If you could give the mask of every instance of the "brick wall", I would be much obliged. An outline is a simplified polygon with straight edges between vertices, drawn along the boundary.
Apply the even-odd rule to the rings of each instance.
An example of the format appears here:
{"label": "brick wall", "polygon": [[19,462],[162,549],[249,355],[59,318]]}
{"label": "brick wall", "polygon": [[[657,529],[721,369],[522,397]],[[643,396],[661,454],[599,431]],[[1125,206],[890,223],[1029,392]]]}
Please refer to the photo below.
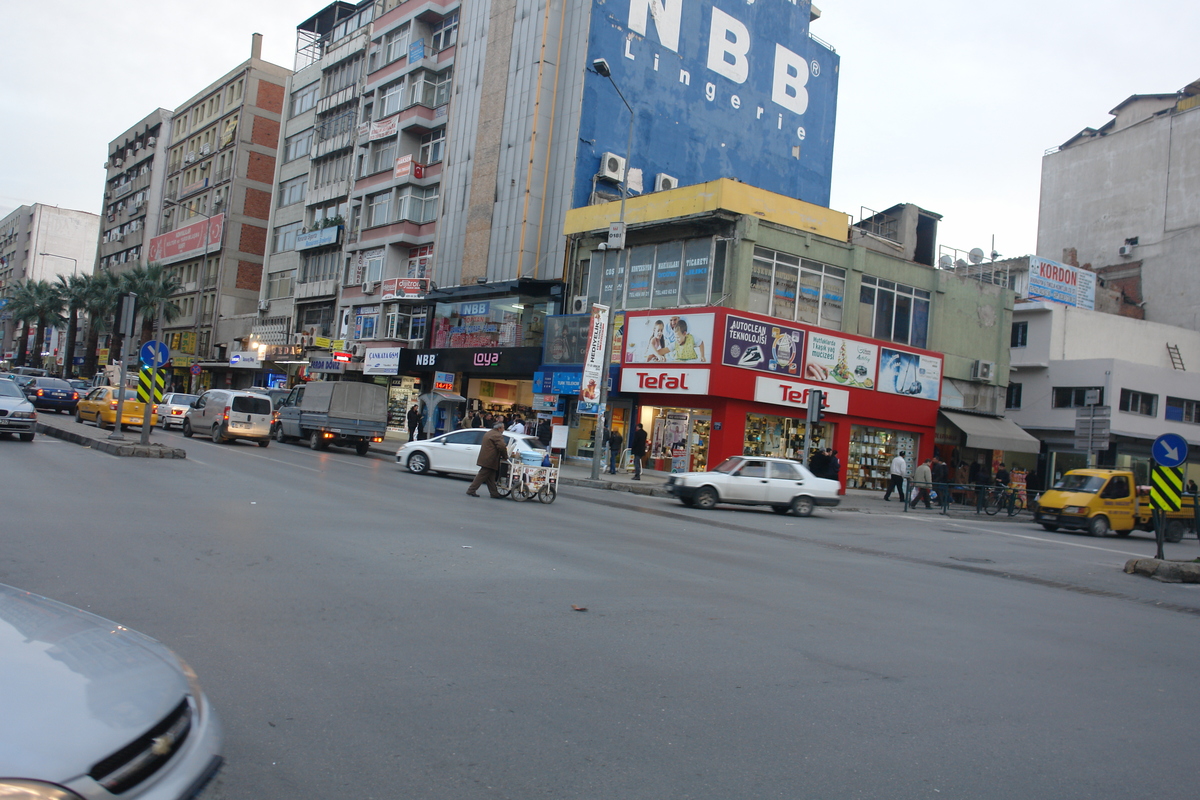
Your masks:
{"label": "brick wall", "polygon": [[261,287],[262,265],[246,261],[239,260],[238,263],[235,288],[241,290],[259,291]]}
{"label": "brick wall", "polygon": [[256,255],[265,255],[267,232],[266,227],[259,227],[243,223],[241,229],[238,248],[239,252]]}
{"label": "brick wall", "polygon": [[247,187],[246,191],[243,215],[256,219],[265,220],[269,219],[269,215],[272,196],[271,193]]}
{"label": "brick wall", "polygon": [[251,152],[249,156],[246,177],[251,180],[268,184],[272,184],[274,180],[275,158],[270,156],[255,152]]}
{"label": "brick wall", "polygon": [[277,148],[279,143],[280,125],[278,121],[268,119],[264,117],[255,116],[253,120],[251,138],[252,143],[273,149]]}
{"label": "brick wall", "polygon": [[257,107],[276,113],[282,113],[285,92],[283,86],[259,80],[256,101]]}

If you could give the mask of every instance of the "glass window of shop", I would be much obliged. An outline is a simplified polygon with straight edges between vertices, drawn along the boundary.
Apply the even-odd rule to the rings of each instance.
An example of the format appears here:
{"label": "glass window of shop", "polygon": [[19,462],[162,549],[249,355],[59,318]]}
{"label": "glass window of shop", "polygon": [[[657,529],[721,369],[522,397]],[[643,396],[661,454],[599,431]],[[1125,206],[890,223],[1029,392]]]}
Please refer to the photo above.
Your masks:
{"label": "glass window of shop", "polygon": [[726,247],[723,241],[706,238],[632,247],[627,250],[594,251],[591,258],[580,262],[580,289],[593,301],[612,305],[617,309],[673,308],[708,304],[713,297],[719,298],[722,290]]}
{"label": "glass window of shop", "polygon": [[809,459],[802,459],[805,428],[805,419],[756,414],[747,414],[743,455],[770,456],[809,461],[813,455],[827,447],[833,447],[834,426],[830,423],[822,423],[812,426],[810,433]]}
{"label": "glass window of shop", "polygon": [[420,384],[419,379],[408,376],[390,378],[388,396],[387,424],[390,429],[401,430],[407,430],[407,411],[414,406],[419,406],[418,399],[420,392]]}
{"label": "glass window of shop", "polygon": [[852,425],[849,449],[846,460],[847,488],[853,489],[884,490],[888,487],[891,463],[895,456],[903,451],[907,467],[907,474],[911,477],[915,464],[918,441],[918,435],[909,432],[857,425]]}
{"label": "glass window of shop", "polygon": [[667,472],[703,471],[707,469],[712,419],[712,410],[645,406],[641,408],[639,420],[649,434],[647,468]]}
{"label": "glass window of shop", "polygon": [[845,270],[828,265],[756,246],[752,265],[748,310],[784,319],[798,321],[833,329],[841,329],[845,287]]}
{"label": "glass window of shop", "polygon": [[433,323],[432,346],[436,348],[523,347],[541,346],[549,303],[517,296],[510,296],[455,303],[437,303]]}
{"label": "glass window of shop", "polygon": [[930,292],[870,276],[863,276],[860,294],[858,333],[867,336],[922,348],[927,347],[928,327],[930,308]]}

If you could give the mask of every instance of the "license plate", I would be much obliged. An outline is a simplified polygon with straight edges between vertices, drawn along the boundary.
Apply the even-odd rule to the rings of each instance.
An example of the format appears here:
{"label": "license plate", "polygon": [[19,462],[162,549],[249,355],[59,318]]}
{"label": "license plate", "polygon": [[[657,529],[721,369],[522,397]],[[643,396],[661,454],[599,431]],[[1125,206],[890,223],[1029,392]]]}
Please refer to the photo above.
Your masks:
{"label": "license plate", "polygon": [[7,426],[11,424],[9,420],[7,419],[0,418],[0,426]]}
{"label": "license plate", "polygon": [[247,423],[231,422],[230,424],[232,428],[247,428],[251,426]]}

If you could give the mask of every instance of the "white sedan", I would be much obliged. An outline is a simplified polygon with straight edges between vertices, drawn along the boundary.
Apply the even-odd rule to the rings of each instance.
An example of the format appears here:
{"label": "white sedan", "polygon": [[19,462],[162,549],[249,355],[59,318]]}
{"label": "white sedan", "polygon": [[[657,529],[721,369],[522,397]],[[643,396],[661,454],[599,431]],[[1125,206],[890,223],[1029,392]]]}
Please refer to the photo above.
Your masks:
{"label": "white sedan", "polygon": [[[427,473],[473,475],[478,471],[477,460],[482,439],[487,429],[480,428],[458,430],[428,439],[409,442],[401,446],[396,455],[396,462],[415,474],[422,475]],[[544,447],[540,440],[533,436],[504,432],[505,442],[511,453],[514,447],[518,450],[544,452]]]}
{"label": "white sedan", "polygon": [[732,455],[709,472],[693,472],[670,475],[666,488],[686,505],[710,509],[721,503],[745,505],[769,505],[777,513],[793,513],[799,516],[810,516],[816,506],[836,506],[840,502],[838,481],[815,477],[803,464],[789,459]]}

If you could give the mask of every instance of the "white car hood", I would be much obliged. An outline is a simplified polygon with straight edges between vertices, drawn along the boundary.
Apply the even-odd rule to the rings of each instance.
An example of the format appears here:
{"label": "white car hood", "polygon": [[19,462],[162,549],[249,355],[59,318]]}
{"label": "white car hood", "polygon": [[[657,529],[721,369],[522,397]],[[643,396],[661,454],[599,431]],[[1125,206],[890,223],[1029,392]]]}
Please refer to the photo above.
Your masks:
{"label": "white car hood", "polygon": [[93,764],[129,744],[166,716],[188,693],[188,684],[177,659],[166,647],[152,639],[94,615],[0,583],[0,707],[0,777],[14,777],[65,782],[89,771]]}

